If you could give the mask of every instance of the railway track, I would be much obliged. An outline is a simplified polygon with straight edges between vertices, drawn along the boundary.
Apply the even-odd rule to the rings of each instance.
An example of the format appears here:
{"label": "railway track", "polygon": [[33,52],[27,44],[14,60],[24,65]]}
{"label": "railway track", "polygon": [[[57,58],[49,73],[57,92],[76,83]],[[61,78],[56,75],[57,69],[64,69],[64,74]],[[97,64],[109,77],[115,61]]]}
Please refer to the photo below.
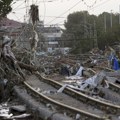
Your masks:
{"label": "railway track", "polygon": [[[75,120],[76,113],[77,115],[78,113],[81,117],[79,118],[82,120],[110,120],[111,115],[106,113],[107,112],[103,111],[97,109],[93,106],[89,105],[86,105],[86,101],[82,102],[77,100],[76,97],[77,97],[75,93],[70,91],[68,92],[71,92],[72,96],[74,96],[74,98],[73,98],[69,96],[64,93],[56,93],[57,89],[55,88],[58,87],[60,84],[56,82],[57,83],[53,82],[51,84],[51,80],[47,80],[44,78],[43,77],[41,82],[41,76],[37,75],[40,79],[38,79],[38,77],[33,78],[35,77],[28,79],[30,80],[25,81],[24,84],[26,87],[30,92],[31,94],[32,92],[34,96],[39,96],[39,100],[46,104],[48,103],[54,105],[52,106],[56,106],[54,108],[63,112],[63,111],[65,112]],[[41,91],[37,91],[36,88],[39,88],[40,90]],[[52,93],[48,93],[48,91],[52,91]],[[47,83],[42,82],[44,81],[47,82]]]}
{"label": "railway track", "polygon": [[[88,95],[83,94],[85,93],[78,92],[70,88],[66,87],[63,92],[64,92],[69,95],[75,98],[80,101],[85,102],[86,102],[86,104],[95,106],[95,107],[105,111],[108,113],[110,113],[115,114],[120,112],[120,106],[116,104],[114,104],[110,102],[106,101],[108,102],[102,101],[100,100],[92,97]],[[58,82],[51,79],[46,78],[42,76],[38,75],[38,76],[41,80],[41,77],[45,83],[46,81],[49,85],[50,84],[58,89],[62,87],[62,86],[63,85]]]}
{"label": "railway track", "polygon": [[109,83],[109,88],[114,91],[120,94],[120,86],[115,84],[111,82],[107,82]]}

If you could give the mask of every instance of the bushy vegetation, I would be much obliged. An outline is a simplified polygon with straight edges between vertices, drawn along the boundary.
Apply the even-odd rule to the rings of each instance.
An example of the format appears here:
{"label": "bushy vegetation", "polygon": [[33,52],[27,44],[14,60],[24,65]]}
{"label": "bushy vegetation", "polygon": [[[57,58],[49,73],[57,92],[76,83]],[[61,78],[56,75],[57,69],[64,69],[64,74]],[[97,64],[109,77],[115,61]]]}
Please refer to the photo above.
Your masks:
{"label": "bushy vegetation", "polygon": [[4,17],[12,10],[11,5],[11,4],[13,0],[0,0],[0,20],[3,16]]}
{"label": "bushy vegetation", "polygon": [[99,15],[100,16],[91,15],[86,11],[82,11],[80,12],[75,12],[71,14],[68,15],[67,20],[64,25],[65,25],[65,29],[66,28],[63,33],[62,39],[64,39],[65,43],[66,46],[71,47],[72,47],[74,53],[83,53],[88,51],[92,49],[93,48],[98,46],[98,48],[103,49],[108,45],[112,45],[116,42],[120,42],[120,29],[119,18],[119,14],[113,14],[105,12]]}

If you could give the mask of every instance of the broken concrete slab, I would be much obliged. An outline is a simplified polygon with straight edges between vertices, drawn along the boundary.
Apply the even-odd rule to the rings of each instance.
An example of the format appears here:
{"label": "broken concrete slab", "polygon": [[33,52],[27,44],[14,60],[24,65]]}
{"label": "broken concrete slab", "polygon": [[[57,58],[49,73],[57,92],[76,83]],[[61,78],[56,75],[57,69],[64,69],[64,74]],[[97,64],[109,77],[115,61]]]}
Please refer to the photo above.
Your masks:
{"label": "broken concrete slab", "polygon": [[15,106],[11,106],[10,108],[11,112],[13,110],[19,112],[26,112],[26,106],[22,105],[17,105]]}

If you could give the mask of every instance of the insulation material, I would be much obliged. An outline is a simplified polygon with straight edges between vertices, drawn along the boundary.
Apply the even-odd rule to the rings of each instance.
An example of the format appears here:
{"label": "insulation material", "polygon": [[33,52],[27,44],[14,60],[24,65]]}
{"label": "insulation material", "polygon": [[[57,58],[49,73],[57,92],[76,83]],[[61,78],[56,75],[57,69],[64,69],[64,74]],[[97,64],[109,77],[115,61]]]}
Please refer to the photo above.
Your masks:
{"label": "insulation material", "polygon": [[82,80],[84,78],[79,76],[74,75],[72,76],[71,76],[67,77],[69,76],[65,77],[67,80]]}
{"label": "insulation material", "polygon": [[13,60],[14,61],[16,61],[16,59],[13,53],[12,54],[11,45],[11,41],[9,37],[7,36],[5,36],[3,42],[3,53],[4,57],[7,57]]}
{"label": "insulation material", "polygon": [[63,91],[67,86],[67,84],[63,85],[57,92],[58,93],[64,92]]}
{"label": "insulation material", "polygon": [[4,104],[0,105],[0,117],[3,118],[9,118],[13,116],[13,114],[11,113],[9,113],[9,107],[7,107],[7,104]]}
{"label": "insulation material", "polygon": [[83,74],[84,67],[80,66],[79,70],[77,71],[76,76],[82,76]]}
{"label": "insulation material", "polygon": [[107,82],[106,80],[105,82],[105,76],[104,72],[101,72],[97,74],[92,77],[87,79],[88,80],[84,80],[81,82],[75,82],[78,84],[74,85],[76,86],[67,84],[63,85],[63,87],[61,87],[58,91],[62,92],[66,87],[69,87],[73,89],[80,90],[85,90],[87,88],[90,90],[92,90],[97,87],[102,86],[106,88],[110,87],[109,86]]}
{"label": "insulation material", "polygon": [[98,86],[102,85],[108,88],[109,86],[107,82],[105,80],[105,74],[102,72],[101,72],[97,74],[90,78],[89,78],[81,83],[80,85],[80,89],[83,90],[87,87],[89,86],[90,88],[94,88]]}

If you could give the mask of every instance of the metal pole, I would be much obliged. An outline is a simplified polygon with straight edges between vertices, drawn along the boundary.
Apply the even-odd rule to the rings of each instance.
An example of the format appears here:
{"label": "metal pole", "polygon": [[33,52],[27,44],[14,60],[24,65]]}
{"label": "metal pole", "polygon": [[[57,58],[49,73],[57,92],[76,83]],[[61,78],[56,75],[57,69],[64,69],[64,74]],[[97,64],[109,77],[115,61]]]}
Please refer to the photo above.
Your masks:
{"label": "metal pole", "polygon": [[106,14],[104,12],[104,27],[106,33]]}
{"label": "metal pole", "polygon": [[97,35],[96,26],[96,22],[94,20],[94,48],[98,48]]}
{"label": "metal pole", "polygon": [[112,27],[112,9],[111,12],[111,18],[110,16],[111,22],[111,29]]}
{"label": "metal pole", "polygon": [[84,38],[87,38],[86,29],[86,14],[84,12]]}
{"label": "metal pole", "polygon": [[120,23],[120,4],[119,6],[119,25]]}

